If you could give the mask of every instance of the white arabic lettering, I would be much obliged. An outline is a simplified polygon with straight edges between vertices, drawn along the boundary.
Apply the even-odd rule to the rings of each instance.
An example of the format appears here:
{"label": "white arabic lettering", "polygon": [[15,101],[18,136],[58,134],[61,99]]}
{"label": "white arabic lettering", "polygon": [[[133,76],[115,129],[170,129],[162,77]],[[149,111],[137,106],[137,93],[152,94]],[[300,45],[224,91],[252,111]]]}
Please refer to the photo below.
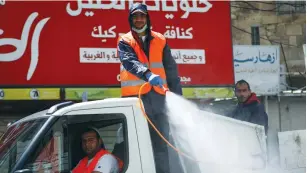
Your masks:
{"label": "white arabic lettering", "polygon": [[[120,5],[117,5],[118,0],[117,2],[117,0],[111,0],[111,3],[107,4],[103,4],[102,5],[101,0],[97,0],[97,5],[93,4],[91,4],[84,6],[86,9],[113,9],[111,8],[118,9],[123,9],[126,7],[122,6],[122,0]],[[105,2],[104,0],[103,2]]]}
{"label": "white arabic lettering", "polygon": [[14,52],[1,54],[0,61],[8,62],[18,60],[24,54],[26,47],[29,34],[30,28],[33,23],[35,19],[38,15],[38,13],[32,13],[28,18],[25,23],[23,29],[21,36],[21,39],[9,38],[4,38],[0,39],[0,46],[5,45],[10,45],[16,47],[16,49]]}
{"label": "white arabic lettering", "polygon": [[33,35],[32,41],[31,44],[31,60],[27,75],[27,80],[30,80],[33,75],[38,63],[39,51],[39,40],[40,34],[44,26],[48,21],[51,18],[45,18],[39,22],[35,28]]}
{"label": "white arabic lettering", "polygon": [[[176,39],[174,38],[183,39],[193,39],[193,36],[191,32],[193,29],[192,27],[188,28],[185,32],[183,28],[176,27],[176,30],[174,30],[174,26],[166,26],[167,31],[164,34],[165,37],[171,39]],[[169,30],[170,29],[172,30]]]}
{"label": "white arabic lettering", "polygon": [[115,9],[120,10],[124,10],[125,8],[125,0],[120,0],[120,4],[117,4],[117,3],[112,7]]}
{"label": "white arabic lettering", "polygon": [[167,1],[166,0],[162,0],[162,11],[178,11],[177,2],[177,0],[172,0],[172,4],[174,4],[172,6],[168,6],[167,3]]}
{"label": "white arabic lettering", "polygon": [[[97,27],[94,27],[92,32],[91,35],[93,37],[101,37],[102,33],[102,27],[100,26],[99,25],[97,30]],[[98,34],[95,34],[95,33],[98,29]]]}
{"label": "white arabic lettering", "polygon": [[154,5],[149,5],[148,3],[146,4],[146,0],[142,0],[144,1],[142,2],[147,5],[147,10],[152,11],[160,11],[160,1],[156,0],[154,1],[150,1],[148,2],[153,2],[156,4]]}
{"label": "white arabic lettering", "polygon": [[[113,30],[117,27],[115,26],[113,26],[107,30],[104,31],[104,34],[102,34],[102,27],[101,25],[97,27],[94,27],[92,33],[91,32],[92,37],[99,38],[116,38],[116,34]],[[98,31],[98,34],[95,34],[96,31]]]}
{"label": "white arabic lettering", "polygon": [[[174,29],[174,26],[170,27],[171,26],[166,26],[167,31],[164,33],[164,36],[167,38],[171,39],[171,38],[175,39],[176,37],[176,33]],[[171,27],[172,30],[171,31],[169,30]]]}
{"label": "white arabic lettering", "polygon": [[191,82],[191,78],[189,77],[182,76],[181,78],[180,76],[180,81],[183,82]]}
{"label": "white arabic lettering", "polygon": [[[92,0],[88,0],[88,3],[82,2],[82,0],[78,0],[77,3],[78,8],[76,10],[72,10],[71,8],[71,4],[69,2],[66,7],[66,11],[72,16],[77,16],[82,13],[82,9],[111,9],[124,10],[125,8],[125,0],[120,0],[120,2],[118,5],[118,0],[111,0],[109,4],[102,3],[101,0],[96,0],[96,4],[94,4]],[[105,2],[104,0],[103,2]]]}
{"label": "white arabic lettering", "polygon": [[80,14],[82,11],[82,0],[78,0],[77,3],[78,8],[76,10],[72,10],[71,7],[70,2],[67,4],[66,9],[66,10],[68,13],[69,14],[72,16],[76,16]]}
{"label": "white arabic lettering", "polygon": [[[109,3],[102,3],[101,0],[96,0],[94,4],[92,0],[88,0],[88,2],[82,2],[82,0],[78,0],[77,3],[77,8],[72,10],[70,1],[67,5],[66,8],[67,13],[72,16],[77,16],[82,13],[82,9],[100,9],[104,10],[108,9],[125,10],[125,0],[121,0],[118,2],[119,0],[110,0]],[[188,0],[181,0],[179,6],[181,10],[185,12],[185,13],[180,17],[184,19],[188,18],[189,14],[194,12],[195,13],[203,13],[208,11],[212,8],[212,4],[206,0],[192,0],[192,5],[191,7]],[[162,8],[160,8],[160,2],[159,0],[151,1],[150,2],[155,4],[153,5],[149,4],[149,2],[145,0],[143,0],[143,3],[147,5],[148,11],[170,11],[175,12],[173,11],[178,11],[178,5],[176,0],[171,0],[172,4],[171,6],[167,5],[167,1],[166,0],[162,0]],[[93,16],[93,11],[84,13],[88,16]],[[129,9],[133,4],[134,2],[133,0],[129,0],[129,6],[128,4]],[[202,4],[205,6],[201,7],[198,7],[198,4]]]}
{"label": "white arabic lettering", "polygon": [[109,28],[108,32],[112,35],[108,35],[108,37],[112,38],[116,38],[116,34],[113,30],[117,27],[115,26],[111,26],[113,27]]}
{"label": "white arabic lettering", "polygon": [[[29,16],[24,25],[20,39],[10,38],[4,38],[0,39],[0,46],[6,45],[10,45],[15,47],[16,49],[15,51],[8,53],[1,53],[0,56],[0,61],[7,62],[15,61],[21,58],[23,55],[25,51],[27,45],[30,29],[35,19],[38,15],[38,14],[39,13],[35,12]],[[38,23],[34,30],[33,36],[31,44],[31,60],[27,76],[27,80],[30,80],[37,66],[39,53],[38,51],[39,49],[38,45],[39,41],[39,37],[42,29],[47,22],[50,18],[45,18]]]}
{"label": "white arabic lettering", "polygon": [[201,4],[205,4],[206,6],[202,8],[198,7],[197,6],[197,2],[196,0],[192,0],[192,6],[194,7],[190,7],[189,2],[188,0],[181,0],[180,4],[180,8],[184,11],[185,11],[184,15],[180,17],[183,18],[188,18],[190,12],[196,12],[203,13],[208,11],[212,6],[213,5],[206,0],[199,0],[200,5]]}

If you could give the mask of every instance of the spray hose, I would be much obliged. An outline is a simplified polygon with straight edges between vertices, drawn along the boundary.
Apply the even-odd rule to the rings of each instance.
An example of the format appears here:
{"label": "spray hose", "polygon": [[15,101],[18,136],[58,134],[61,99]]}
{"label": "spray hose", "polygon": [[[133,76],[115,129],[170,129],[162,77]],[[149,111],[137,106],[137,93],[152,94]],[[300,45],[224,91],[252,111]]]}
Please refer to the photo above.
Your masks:
{"label": "spray hose", "polygon": [[[165,142],[173,149],[179,154],[184,156],[189,159],[196,162],[201,162],[199,161],[198,161],[193,158],[185,153],[181,151],[170,143],[161,133],[152,122],[146,113],[144,108],[142,104],[141,95],[142,92],[141,92],[143,88],[147,85],[149,85],[149,83],[147,82],[145,83],[140,87],[138,95],[139,103],[140,106],[143,114],[144,116],[151,126],[163,140]],[[163,87],[163,89],[165,93],[170,90]]]}

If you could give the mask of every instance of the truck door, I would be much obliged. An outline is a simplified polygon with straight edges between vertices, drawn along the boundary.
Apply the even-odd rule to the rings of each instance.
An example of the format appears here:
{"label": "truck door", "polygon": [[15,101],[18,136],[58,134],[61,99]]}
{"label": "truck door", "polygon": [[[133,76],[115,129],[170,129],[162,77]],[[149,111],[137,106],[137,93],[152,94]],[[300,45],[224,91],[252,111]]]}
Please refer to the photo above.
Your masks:
{"label": "truck door", "polygon": [[[26,160],[26,161],[22,169],[16,171],[23,172],[42,172],[65,173],[70,173],[68,162],[68,157],[67,128],[63,127],[63,122],[65,122],[65,117],[58,117],[60,118],[55,118],[55,122],[52,122],[51,128],[48,128],[46,132],[43,136],[35,147],[35,149]],[[22,148],[25,143],[19,143],[18,147]]]}
{"label": "truck door", "polygon": [[[142,167],[140,159],[138,137],[136,131],[134,116],[132,107],[111,107],[107,108],[102,108],[75,110],[65,113],[66,118],[67,116],[67,121],[65,126],[67,126],[69,139],[68,138],[69,148],[68,160],[71,171],[85,155],[82,150],[81,143],[81,133],[83,128],[89,127],[93,127],[97,129],[102,139],[103,143],[102,147],[115,155],[119,158],[121,158],[124,163],[124,167],[121,173],[142,173]],[[113,153],[115,145],[123,147],[117,151],[125,152],[117,155]],[[124,144],[122,145],[116,145],[118,144]]]}

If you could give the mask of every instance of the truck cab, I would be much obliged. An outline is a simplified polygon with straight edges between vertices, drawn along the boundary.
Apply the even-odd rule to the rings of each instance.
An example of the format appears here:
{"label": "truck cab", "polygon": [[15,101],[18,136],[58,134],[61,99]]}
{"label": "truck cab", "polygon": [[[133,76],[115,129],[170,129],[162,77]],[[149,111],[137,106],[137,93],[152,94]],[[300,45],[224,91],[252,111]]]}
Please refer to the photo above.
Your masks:
{"label": "truck cab", "polygon": [[[92,126],[99,130],[101,136],[103,141],[103,147],[124,161],[124,166],[121,172],[132,173],[155,173],[154,161],[149,131],[147,123],[142,114],[137,98],[120,98],[118,99],[109,99],[79,103],[68,102],[59,104],[52,107],[48,110],[42,111],[26,117],[9,126],[6,132],[2,137],[0,141],[0,169],[2,173],[33,172],[44,172],[67,173],[71,171],[84,156],[81,146],[81,130],[89,126]],[[119,137],[122,140],[118,141]]]}
{"label": "truck cab", "polygon": [[[125,163],[120,173],[156,173],[152,145],[149,131],[148,124],[141,110],[138,98],[113,98],[103,100],[84,102],[80,103],[66,102],[58,104],[46,110],[28,116],[10,125],[7,130],[2,136],[0,140],[0,167],[1,173],[32,173],[36,172],[69,173],[85,155],[82,150],[81,143],[81,132],[87,127],[94,127],[99,130],[100,135],[103,141],[102,147],[121,159]],[[263,126],[256,125],[227,118],[227,117],[208,115],[207,118],[213,120],[216,125],[215,135],[220,130],[230,131],[226,139],[222,136],[217,136],[211,139],[202,139],[205,141],[210,140],[214,142],[214,140],[227,141],[227,145],[239,150],[230,149],[221,143],[216,145],[221,153],[232,152],[232,155],[236,155],[245,148],[247,154],[251,154],[257,160],[252,160],[253,164],[260,161],[260,170],[265,169],[266,161],[266,142]],[[214,164],[210,163],[210,157],[199,149],[193,149],[186,151],[192,153],[192,150],[206,160],[209,160],[208,164],[198,164],[202,172],[208,172],[208,168]],[[180,156],[181,165],[184,169],[186,173],[193,173],[185,166],[194,167],[186,163],[184,158]],[[232,129],[236,129],[235,133],[230,132]],[[248,135],[249,139],[244,138]]]}

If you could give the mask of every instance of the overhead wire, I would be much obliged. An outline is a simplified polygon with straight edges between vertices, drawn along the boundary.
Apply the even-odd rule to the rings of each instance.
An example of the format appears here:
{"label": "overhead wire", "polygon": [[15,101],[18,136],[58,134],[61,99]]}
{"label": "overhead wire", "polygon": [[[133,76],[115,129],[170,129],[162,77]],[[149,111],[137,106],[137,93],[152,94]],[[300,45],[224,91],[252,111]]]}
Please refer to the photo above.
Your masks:
{"label": "overhead wire", "polygon": [[[249,7],[238,6],[236,5],[231,5],[231,7],[243,9],[253,10],[257,11],[274,12],[281,12],[276,10],[278,9],[282,6],[286,6],[299,7],[304,7],[307,5],[305,4],[301,4],[295,5],[297,4],[286,3],[280,2],[276,4],[276,2],[274,3],[267,3],[265,4],[275,5],[277,6],[271,9],[261,9],[256,7],[249,2],[243,1],[239,1],[239,3],[243,3],[248,5]],[[257,1],[254,3],[265,3],[263,2],[257,2]],[[302,2],[304,2],[303,0]]]}
{"label": "overhead wire", "polygon": [[[297,45],[294,45],[280,42],[268,39],[269,38],[262,37],[260,36],[258,37],[264,40],[270,41],[272,43],[282,44],[287,46],[298,47]],[[233,25],[232,26],[232,27],[245,33],[252,35],[252,33],[245,30],[237,27]]]}

